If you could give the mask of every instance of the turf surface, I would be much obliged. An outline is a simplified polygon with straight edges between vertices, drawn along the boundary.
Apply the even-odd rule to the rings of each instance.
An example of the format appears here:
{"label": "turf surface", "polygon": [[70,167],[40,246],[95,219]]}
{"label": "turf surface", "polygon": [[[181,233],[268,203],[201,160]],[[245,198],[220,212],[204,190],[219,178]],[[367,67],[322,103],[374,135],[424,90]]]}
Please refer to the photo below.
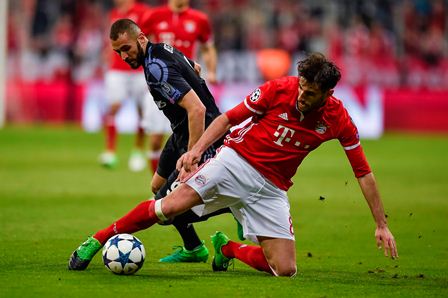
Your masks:
{"label": "turf surface", "polygon": [[[289,192],[291,211],[294,220],[299,273],[296,278],[273,278],[266,274],[256,271],[237,261],[229,272],[213,273],[210,264],[159,264],[157,260],[171,252],[171,245],[181,244],[174,228],[158,226],[136,234],[145,244],[147,259],[142,269],[135,276],[115,276],[105,269],[98,255],[85,272],[71,272],[66,269],[69,255],[89,234],[107,225],[149,196],[150,173],[132,173],[127,170],[127,159],[132,143],[131,136],[121,136],[119,146],[120,166],[111,172],[98,166],[96,159],[102,148],[102,137],[98,134],[86,134],[76,128],[7,128],[0,131],[0,297],[30,297],[39,296],[62,297],[155,297],[159,296],[174,297],[347,297],[439,297],[448,296],[448,172],[448,136],[436,136],[388,134],[379,141],[364,141],[363,145],[379,184],[391,229],[397,240],[400,258],[396,260],[387,259],[375,248],[373,220],[342,150],[337,142],[330,142],[323,145],[306,159],[295,178],[295,184]],[[236,225],[230,215],[224,215],[195,226],[211,251],[209,236],[217,230],[225,232],[232,238],[236,238]]]}

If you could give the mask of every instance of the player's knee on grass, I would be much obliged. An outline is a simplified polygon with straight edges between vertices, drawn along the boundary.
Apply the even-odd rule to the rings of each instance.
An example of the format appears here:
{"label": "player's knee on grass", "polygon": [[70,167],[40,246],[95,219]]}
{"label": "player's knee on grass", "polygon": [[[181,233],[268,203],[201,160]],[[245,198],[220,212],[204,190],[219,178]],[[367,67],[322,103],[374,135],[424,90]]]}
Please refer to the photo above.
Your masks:
{"label": "player's knee on grass", "polygon": [[282,276],[291,277],[295,275],[297,271],[296,259],[295,252],[295,241],[290,239],[285,239],[265,237],[260,237],[259,235],[258,240],[262,247],[264,255],[272,271],[275,276]]}
{"label": "player's knee on grass", "polygon": [[277,276],[288,277],[292,277],[296,275],[297,271],[297,267],[295,263],[291,263],[287,264],[277,264],[277,266],[271,266],[271,269],[274,271],[274,275]]}

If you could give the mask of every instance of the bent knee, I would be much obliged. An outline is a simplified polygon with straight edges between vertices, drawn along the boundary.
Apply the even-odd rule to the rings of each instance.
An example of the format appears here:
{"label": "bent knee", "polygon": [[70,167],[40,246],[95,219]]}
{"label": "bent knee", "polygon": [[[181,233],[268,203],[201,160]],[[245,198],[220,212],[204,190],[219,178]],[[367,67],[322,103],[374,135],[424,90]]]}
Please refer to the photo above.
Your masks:
{"label": "bent knee", "polygon": [[287,277],[291,277],[295,276],[297,272],[297,268],[296,264],[287,264],[289,265],[277,266],[277,268],[273,269],[274,273],[276,276]]}

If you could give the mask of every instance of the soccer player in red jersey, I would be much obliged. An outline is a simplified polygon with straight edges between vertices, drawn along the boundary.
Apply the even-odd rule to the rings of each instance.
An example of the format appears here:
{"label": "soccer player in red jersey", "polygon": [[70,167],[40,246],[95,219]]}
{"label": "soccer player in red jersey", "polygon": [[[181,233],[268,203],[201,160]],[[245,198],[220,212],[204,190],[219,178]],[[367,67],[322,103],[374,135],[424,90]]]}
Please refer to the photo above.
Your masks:
{"label": "soccer player in red jersey", "polygon": [[[141,120],[143,116],[143,112],[148,113],[149,110],[154,111],[151,116],[151,121],[149,130],[162,134],[171,132],[169,123],[160,111],[156,107],[149,93],[141,68],[133,69],[118,56],[113,53],[112,49],[109,44],[107,49],[107,53],[110,63],[105,75],[105,82],[106,96],[108,103],[108,108],[105,121],[106,150],[101,154],[100,159],[101,164],[106,167],[111,168],[115,167],[117,163],[116,151],[117,129],[115,123],[115,117],[121,107],[123,101],[127,99],[131,99],[136,101],[139,115],[139,121],[136,135],[135,148],[130,157],[129,162],[129,168],[133,171],[142,171],[146,166],[146,159],[143,154],[145,133]],[[150,13],[150,8],[143,3],[139,3],[134,0],[115,0],[115,8],[110,11],[109,18],[111,24],[117,20],[123,18],[128,18],[139,24],[144,25]],[[151,142],[152,150],[151,154],[156,156],[160,155],[160,149],[161,145],[155,148]],[[142,27],[143,31],[147,34],[147,28]]]}
{"label": "soccer player in red jersey", "polygon": [[217,55],[212,36],[212,31],[210,22],[206,14],[194,9],[189,6],[189,0],[169,0],[167,5],[154,8],[148,18],[146,24],[146,28],[149,34],[153,39],[152,41],[158,43],[165,43],[173,46],[179,50],[187,57],[191,59],[196,59],[197,45],[200,42],[200,51],[206,67],[207,73],[206,79],[208,83],[216,83],[216,73]]}
{"label": "soccer player in red jersey", "polygon": [[[240,104],[214,120],[194,146],[178,160],[177,166],[184,178],[178,189],[160,200],[143,202],[126,215],[107,228],[97,233],[109,237],[119,233],[131,233],[192,209],[197,215],[205,215],[227,206],[242,225],[245,237],[260,245],[248,246],[231,240],[221,232],[217,232],[212,238],[215,254],[212,264],[213,271],[226,271],[230,260],[236,258],[256,269],[277,276],[295,276],[297,269],[296,264],[295,241],[288,199],[286,193],[292,184],[291,179],[306,156],[326,140],[338,139],[344,149],[376,223],[375,238],[379,247],[383,246],[385,255],[396,259],[398,255],[395,239],[389,229],[376,182],[361,147],[357,130],[341,101],[333,97],[333,89],[341,77],[337,67],[320,54],[313,54],[298,63],[299,77],[287,77],[267,82],[257,89]],[[232,132],[214,158],[197,168],[201,155],[207,147],[224,135],[231,126],[238,124],[251,117],[251,121],[243,127]]]}

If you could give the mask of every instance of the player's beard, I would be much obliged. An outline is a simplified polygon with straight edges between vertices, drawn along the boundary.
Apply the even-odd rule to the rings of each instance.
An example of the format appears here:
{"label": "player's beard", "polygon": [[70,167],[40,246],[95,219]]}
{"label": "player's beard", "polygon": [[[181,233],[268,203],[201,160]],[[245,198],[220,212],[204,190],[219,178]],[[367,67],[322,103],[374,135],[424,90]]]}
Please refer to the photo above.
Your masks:
{"label": "player's beard", "polygon": [[137,55],[135,59],[133,59],[129,58],[124,61],[129,64],[131,68],[136,69],[140,67],[143,64],[145,53],[143,49],[137,41]]}

